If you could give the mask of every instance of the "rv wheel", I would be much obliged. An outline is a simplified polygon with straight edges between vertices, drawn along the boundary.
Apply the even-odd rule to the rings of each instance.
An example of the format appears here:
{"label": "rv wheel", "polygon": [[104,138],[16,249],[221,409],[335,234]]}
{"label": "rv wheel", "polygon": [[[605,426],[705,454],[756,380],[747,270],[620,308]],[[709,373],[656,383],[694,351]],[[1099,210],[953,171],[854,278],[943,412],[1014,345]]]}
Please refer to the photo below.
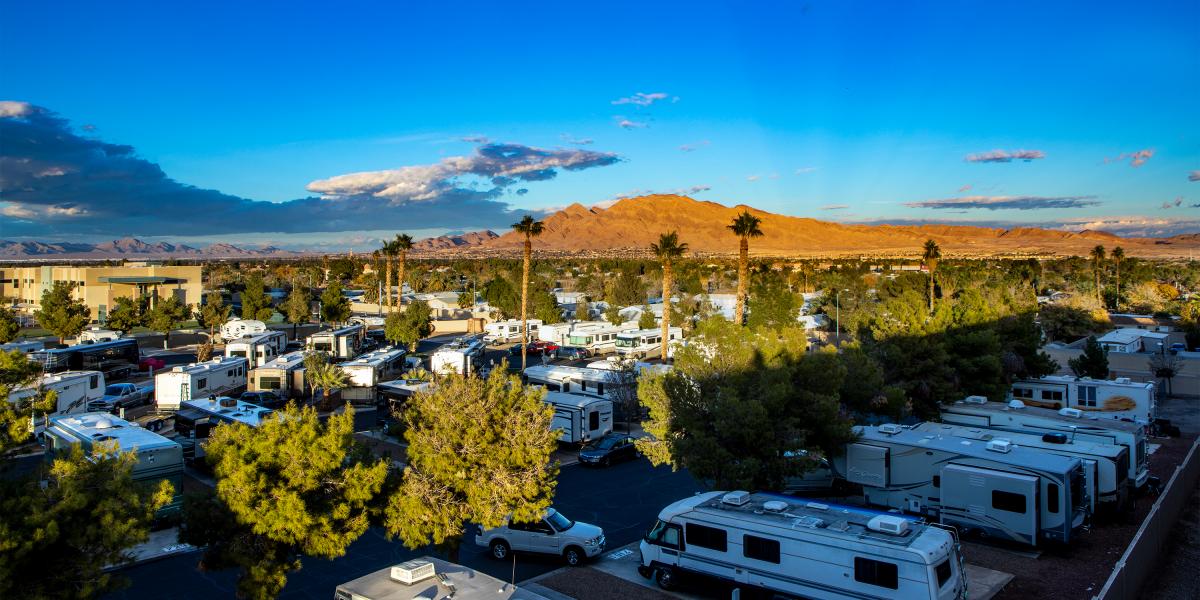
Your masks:
{"label": "rv wheel", "polygon": [[496,559],[503,559],[507,557],[510,550],[509,546],[504,540],[495,540],[490,544],[491,556]]}
{"label": "rv wheel", "polygon": [[660,588],[667,590],[672,590],[675,586],[675,575],[672,569],[668,567],[659,567],[657,574],[657,582]]}
{"label": "rv wheel", "polygon": [[582,551],[577,547],[572,546],[565,549],[564,556],[565,562],[570,566],[577,566],[582,562],[584,555]]}

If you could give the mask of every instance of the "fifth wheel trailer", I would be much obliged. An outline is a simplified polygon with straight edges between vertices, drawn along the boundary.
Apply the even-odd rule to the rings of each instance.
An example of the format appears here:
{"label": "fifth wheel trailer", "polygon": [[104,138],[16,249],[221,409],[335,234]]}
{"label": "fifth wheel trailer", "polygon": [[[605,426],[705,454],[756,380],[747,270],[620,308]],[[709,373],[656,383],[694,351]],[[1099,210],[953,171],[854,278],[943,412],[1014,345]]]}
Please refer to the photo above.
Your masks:
{"label": "fifth wheel trailer", "polygon": [[1053,409],[1073,408],[1104,419],[1131,419],[1143,424],[1149,424],[1157,415],[1156,384],[1145,382],[1135,382],[1126,377],[1109,380],[1052,375],[1036,379],[1020,380],[1012,383],[1011,396],[1027,405]]}
{"label": "fifth wheel trailer", "polygon": [[304,352],[296,351],[279,356],[269,362],[250,371],[247,388],[251,391],[270,391],[285,399],[300,399],[307,398],[309,392],[305,379]]}
{"label": "fifth wheel trailer", "polygon": [[835,474],[851,483],[861,484],[866,503],[923,515],[969,532],[1034,546],[1042,542],[1070,543],[1087,519],[1089,502],[1082,461],[994,440],[985,442],[926,433],[893,424],[854,428],[859,440],[845,445],[845,451],[831,460]]}
{"label": "fifth wheel trailer", "polygon": [[613,405],[611,401],[595,397],[559,392],[546,392],[544,401],[555,409],[551,428],[561,431],[559,441],[566,443],[578,443],[600,438],[612,431],[613,419]]}
{"label": "fifth wheel trailer", "polygon": [[209,361],[174,367],[160,372],[155,377],[155,403],[158,411],[179,411],[182,402],[196,398],[207,398],[211,396],[226,396],[237,395],[246,390],[247,384],[247,359],[239,356],[217,357]]}
{"label": "fifth wheel trailer", "polygon": [[270,331],[262,333],[254,334],[231,340],[226,343],[225,356],[238,356],[248,359],[250,368],[261,367],[283,353],[287,343],[286,334],[280,331]]}
{"label": "fifth wheel trailer", "polygon": [[103,373],[96,371],[65,371],[43,375],[31,385],[15,389],[8,395],[8,401],[14,403],[34,396],[41,392],[55,391],[56,395],[56,405],[53,411],[45,415],[34,416],[34,433],[40,433],[47,423],[47,417],[87,412],[90,402],[102,400],[105,394],[106,383]]}
{"label": "fifth wheel trailer", "polygon": [[334,361],[343,361],[352,359],[360,353],[366,332],[366,328],[362,323],[336,329],[321,331],[310,335],[306,341],[306,349],[323,352],[330,355]]}
{"label": "fifth wheel trailer", "polygon": [[405,349],[393,348],[374,351],[338,365],[341,370],[346,373],[348,379],[347,386],[341,389],[342,398],[358,404],[375,405],[377,398],[377,387],[379,383],[393,380],[401,376],[406,371]]}

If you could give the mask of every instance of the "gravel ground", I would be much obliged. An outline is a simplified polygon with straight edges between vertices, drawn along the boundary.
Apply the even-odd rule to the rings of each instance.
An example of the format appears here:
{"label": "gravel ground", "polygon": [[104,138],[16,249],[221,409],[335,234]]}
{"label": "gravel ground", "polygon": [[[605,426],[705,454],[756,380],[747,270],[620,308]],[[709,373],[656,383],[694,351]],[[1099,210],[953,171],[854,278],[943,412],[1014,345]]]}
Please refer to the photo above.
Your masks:
{"label": "gravel ground", "polygon": [[1140,595],[1147,600],[1200,600],[1200,587],[1196,582],[1196,574],[1200,572],[1200,489],[1197,489],[1192,495],[1181,516],[1178,526],[1162,550],[1160,567],[1149,578]]}
{"label": "gravel ground", "polygon": [[673,600],[672,597],[653,589],[643,587],[589,567],[575,569],[571,569],[536,581],[541,585],[579,600]]}

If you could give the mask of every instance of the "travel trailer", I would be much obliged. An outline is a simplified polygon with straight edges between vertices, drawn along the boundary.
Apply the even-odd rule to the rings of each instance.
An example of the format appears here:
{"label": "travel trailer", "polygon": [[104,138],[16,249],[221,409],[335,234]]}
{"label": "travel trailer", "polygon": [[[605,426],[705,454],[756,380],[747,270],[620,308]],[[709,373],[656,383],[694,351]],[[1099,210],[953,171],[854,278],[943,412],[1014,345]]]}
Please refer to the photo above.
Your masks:
{"label": "travel trailer", "polygon": [[621,383],[622,371],[560,365],[536,365],[527,368],[523,371],[527,384],[544,386],[549,392],[563,392],[586,395],[614,400]]}
{"label": "travel trailer", "polygon": [[[512,319],[505,321],[499,321],[486,324],[484,328],[485,334],[482,341],[487,344],[497,344],[521,340],[522,331],[522,321],[518,319]],[[529,319],[528,324],[528,335],[530,339],[535,339],[538,335],[538,330],[542,323],[540,319]]]}
{"label": "travel trailer", "polygon": [[72,370],[93,370],[102,372],[108,380],[118,380],[129,376],[138,369],[141,358],[137,340],[130,338],[123,338],[112,341],[89,344],[82,344],[61,348],[43,350],[30,353],[30,359],[42,364],[44,371],[48,373]]}
{"label": "travel trailer", "polygon": [[1052,375],[1037,379],[1019,380],[1012,384],[1012,398],[1021,401],[1026,405],[1052,409],[1073,408],[1102,418],[1121,419],[1131,419],[1146,425],[1156,416],[1156,385],[1148,382],[1134,382],[1127,378],[1108,380]]}
{"label": "travel trailer", "polygon": [[544,401],[554,407],[552,429],[561,431],[559,441],[567,443],[578,443],[597,439],[612,431],[613,417],[613,405],[611,401],[595,397],[559,392],[546,392]]}
{"label": "travel trailer", "polygon": [[633,329],[623,326],[604,325],[600,326],[572,330],[567,339],[567,345],[583,348],[592,356],[614,352],[616,348],[618,334],[625,331],[633,331]]}
{"label": "travel trailer", "polygon": [[475,373],[482,365],[486,344],[477,336],[464,336],[440,347],[430,356],[430,372],[437,374],[454,373],[465,375]]}
{"label": "travel trailer", "polygon": [[916,431],[909,427],[889,424],[854,428],[860,439],[845,446],[845,451],[831,461],[835,474],[848,482],[861,485],[866,503],[924,515],[938,522],[958,527],[965,531],[1034,546],[1042,542],[1070,543],[1087,518],[1089,503],[1082,460],[1057,455],[999,440],[973,440]]}
{"label": "travel trailer", "polygon": [[239,356],[217,357],[209,361],[174,367],[160,372],[155,377],[155,401],[157,410],[161,412],[173,412],[179,410],[182,402],[196,398],[206,398],[210,396],[235,396],[246,390],[248,366],[247,359]]}
{"label": "travel trailer", "polygon": [[641,560],[638,570],[643,577],[655,577],[663,589],[675,588],[681,575],[694,573],[791,597],[823,599],[872,598],[939,600],[961,599],[967,596],[964,562],[955,532],[906,516],[765,493],[713,491],[694,495],[666,506],[639,545]]}
{"label": "travel trailer", "polygon": [[32,385],[15,389],[9,393],[8,401],[14,403],[34,396],[41,391],[56,391],[57,399],[54,411],[46,415],[37,415],[34,419],[34,433],[39,433],[46,427],[48,417],[87,412],[89,403],[104,399],[106,384],[103,373],[96,371],[66,371],[43,375]]}
{"label": "travel trailer", "polygon": [[285,399],[298,399],[307,398],[309,393],[305,379],[304,352],[298,351],[281,355],[269,362],[250,371],[247,386],[249,391],[270,391]]}
{"label": "travel trailer", "polygon": [[249,335],[227,342],[224,354],[229,357],[242,357],[248,359],[250,368],[256,368],[264,365],[283,353],[287,343],[287,338],[285,333],[278,331],[267,332]]}
{"label": "travel trailer", "polygon": [[384,382],[377,385],[377,390],[381,397],[385,400],[400,404],[404,403],[415,394],[430,390],[435,385],[431,382],[418,379],[400,379],[392,381]]}
{"label": "travel trailer", "polygon": [[222,340],[227,341],[239,339],[243,337],[265,333],[269,330],[265,322],[258,320],[254,320],[232,319],[223,324],[220,329],[220,336]]}
{"label": "travel trailer", "polygon": [[154,486],[161,480],[168,480],[175,490],[171,502],[157,511],[157,517],[165,517],[179,512],[182,505],[184,464],[181,444],[125,420],[106,413],[92,413],[73,415],[62,415],[51,417],[44,435],[47,451],[45,455],[47,460],[52,460],[61,453],[69,451],[72,446],[79,446],[88,455],[101,449],[100,444],[113,444],[118,452],[135,452],[137,461],[132,470],[132,480]]}
{"label": "travel trailer", "polygon": [[1127,449],[1129,458],[1128,483],[1135,489],[1141,489],[1149,478],[1147,442],[1145,427],[1137,423],[1103,418],[1070,407],[1056,410],[1026,406],[1016,399],[1008,403],[990,402],[983,396],[972,396],[941,408],[941,420],[946,423],[1004,431],[1042,435],[1050,433],[1062,433],[1072,440],[1121,445]]}
{"label": "travel trailer", "polygon": [[78,336],[78,344],[90,344],[118,340],[121,336],[121,332],[117,331],[99,328],[91,328],[84,331]]}
{"label": "travel trailer", "polygon": [[384,317],[376,316],[352,316],[347,321],[348,324],[353,325],[361,325],[366,329],[380,329],[384,328],[386,319]]}
{"label": "travel trailer", "polygon": [[353,359],[360,353],[366,329],[362,323],[336,329],[318,332],[309,336],[306,341],[306,349],[323,352],[329,355],[335,361],[341,361]]}
{"label": "travel trailer", "polygon": [[211,434],[213,428],[221,425],[238,423],[253,427],[257,427],[275,411],[229,397],[214,397],[204,399],[184,400],[174,418],[174,428],[182,447],[185,460],[203,465],[205,456],[204,446]]}
{"label": "travel trailer", "polygon": [[375,405],[377,397],[376,387],[379,383],[396,379],[406,371],[405,350],[398,348],[392,348],[370,352],[350,361],[339,364],[341,370],[347,374],[348,382],[347,386],[341,389],[342,397],[356,404]]}
{"label": "travel trailer", "polygon": [[572,332],[581,331],[600,328],[611,327],[610,323],[606,321],[573,321],[553,324],[542,324],[537,331],[537,336],[539,340],[553,343],[559,345],[569,345],[568,338]]}
{"label": "travel trailer", "polygon": [[5,352],[10,352],[17,351],[26,354],[42,350],[45,348],[44,342],[36,341],[26,341],[22,342],[13,342],[0,344],[0,351]]}
{"label": "travel trailer", "polygon": [[1123,446],[1107,443],[1098,443],[1071,439],[1064,433],[1033,434],[1014,432],[996,432],[986,429],[941,423],[923,423],[913,427],[914,431],[946,437],[983,442],[1000,441],[1045,453],[1078,458],[1084,466],[1086,489],[1090,499],[1089,508],[1094,512],[1099,505],[1111,510],[1124,508],[1128,495],[1128,476],[1130,457],[1128,450]]}
{"label": "travel trailer", "polygon": [[[643,357],[661,354],[663,340],[661,328],[620,332],[616,337],[616,351],[620,356]],[[668,327],[668,342],[683,339],[682,329],[678,327]]]}

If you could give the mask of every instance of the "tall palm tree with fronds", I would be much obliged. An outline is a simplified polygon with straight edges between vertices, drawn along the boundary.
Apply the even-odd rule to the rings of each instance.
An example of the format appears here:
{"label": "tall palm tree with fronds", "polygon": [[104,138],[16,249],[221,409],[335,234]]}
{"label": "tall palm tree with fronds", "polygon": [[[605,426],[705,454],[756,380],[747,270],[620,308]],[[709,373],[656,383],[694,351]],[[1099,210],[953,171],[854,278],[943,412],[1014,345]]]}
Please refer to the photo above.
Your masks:
{"label": "tall palm tree with fronds", "polygon": [[651,250],[660,261],[663,267],[662,290],[663,312],[661,323],[662,338],[661,357],[663,361],[668,360],[670,315],[671,309],[671,290],[673,282],[673,264],[688,251],[688,245],[679,241],[677,233],[673,231],[660,235],[659,242],[650,244]]}
{"label": "tall palm tree with fronds", "polygon": [[522,220],[511,225],[513,230],[524,236],[524,258],[521,288],[521,311],[522,329],[521,350],[521,367],[523,372],[526,367],[527,344],[529,340],[527,319],[528,297],[528,284],[530,276],[532,252],[532,239],[540,235],[544,229],[543,222],[537,221],[527,214]]}
{"label": "tall palm tree with fronds", "polygon": [[317,361],[305,371],[305,380],[314,388],[320,388],[322,392],[322,399],[320,403],[321,410],[328,410],[332,409],[331,395],[334,390],[345,388],[349,382],[348,374],[340,366],[324,360],[325,361]]}
{"label": "tall palm tree with fronds", "polygon": [[1096,245],[1089,254],[1093,262],[1093,267],[1095,279],[1096,293],[1096,297],[1099,304],[1103,307],[1103,299],[1101,285],[1101,273],[1106,254],[1105,249],[1103,245]]}
{"label": "tall palm tree with fronds", "polygon": [[726,227],[739,237],[739,247],[738,282],[735,315],[735,322],[740,325],[744,324],[745,307],[747,302],[749,278],[748,267],[748,240],[752,237],[760,237],[764,234],[759,227],[762,219],[744,210]]}
{"label": "tall palm tree with fronds", "polygon": [[1118,246],[1112,250],[1111,255],[1115,268],[1116,297],[1115,304],[1117,305],[1114,307],[1119,309],[1120,301],[1120,294],[1121,290],[1120,285],[1120,266],[1125,257],[1125,253],[1122,247]]}
{"label": "tall palm tree with fronds", "polygon": [[400,234],[395,237],[392,243],[395,252],[399,255],[398,276],[397,287],[399,287],[396,304],[397,306],[402,304],[403,289],[406,273],[407,254],[413,248],[413,240],[411,236],[407,234]]}
{"label": "tall palm tree with fronds", "polygon": [[385,312],[391,313],[391,294],[392,262],[395,255],[395,250],[394,243],[390,241],[384,241],[379,251],[383,255],[385,259],[383,296],[379,301],[385,308]]}
{"label": "tall palm tree with fronds", "polygon": [[929,309],[932,314],[934,307],[935,283],[935,273],[938,262],[941,257],[940,247],[933,239],[929,239],[924,243],[922,259],[929,271]]}

